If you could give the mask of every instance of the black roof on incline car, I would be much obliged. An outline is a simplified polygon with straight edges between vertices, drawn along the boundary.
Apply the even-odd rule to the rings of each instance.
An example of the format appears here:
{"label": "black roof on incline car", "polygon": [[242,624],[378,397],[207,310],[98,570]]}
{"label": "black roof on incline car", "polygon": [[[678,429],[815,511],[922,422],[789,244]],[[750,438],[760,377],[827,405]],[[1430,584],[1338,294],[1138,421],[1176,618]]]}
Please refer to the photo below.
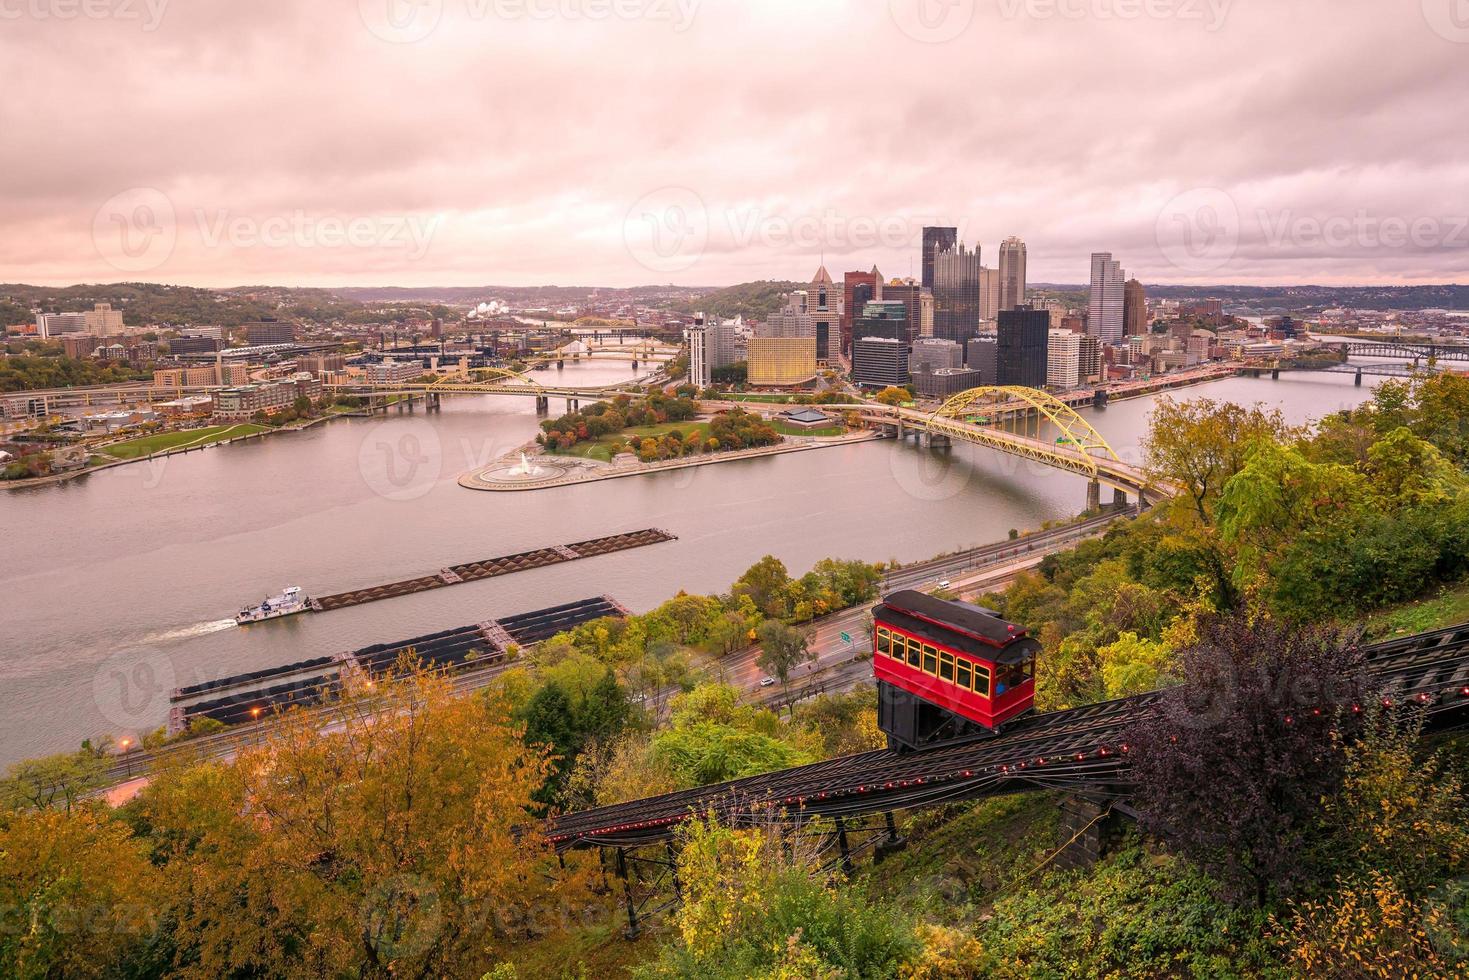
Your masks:
{"label": "black roof on incline car", "polygon": [[951,630],[971,636],[991,646],[1001,646],[1026,635],[1026,630],[1002,620],[995,612],[974,604],[942,599],[914,590],[902,590],[885,596],[880,612],[890,611],[933,623]]}

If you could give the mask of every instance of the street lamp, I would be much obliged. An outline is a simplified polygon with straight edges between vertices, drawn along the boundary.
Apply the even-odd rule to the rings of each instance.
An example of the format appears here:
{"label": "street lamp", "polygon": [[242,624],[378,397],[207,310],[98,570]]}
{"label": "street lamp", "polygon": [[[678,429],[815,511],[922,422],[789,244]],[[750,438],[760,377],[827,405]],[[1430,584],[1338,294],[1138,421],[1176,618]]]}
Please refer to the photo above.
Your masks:
{"label": "street lamp", "polygon": [[130,761],[129,752],[132,742],[131,738],[122,738],[120,745],[125,764],[125,776],[130,778]]}

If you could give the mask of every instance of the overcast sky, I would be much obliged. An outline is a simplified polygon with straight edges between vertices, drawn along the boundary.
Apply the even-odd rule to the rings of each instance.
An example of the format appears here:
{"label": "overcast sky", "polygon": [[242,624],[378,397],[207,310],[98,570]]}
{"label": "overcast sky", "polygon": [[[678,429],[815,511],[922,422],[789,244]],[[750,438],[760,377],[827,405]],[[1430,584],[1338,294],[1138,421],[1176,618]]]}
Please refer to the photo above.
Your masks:
{"label": "overcast sky", "polygon": [[275,0],[0,0],[0,127],[6,150],[0,188],[0,280],[48,284],[142,279],[200,285],[728,284],[757,278],[809,278],[823,257],[832,273],[878,265],[887,276],[914,273],[923,223],[955,224],[992,266],[1005,235],[1027,240],[1031,281],[1083,282],[1091,250],[1109,250],[1145,282],[1382,283],[1469,282],[1469,0]]}

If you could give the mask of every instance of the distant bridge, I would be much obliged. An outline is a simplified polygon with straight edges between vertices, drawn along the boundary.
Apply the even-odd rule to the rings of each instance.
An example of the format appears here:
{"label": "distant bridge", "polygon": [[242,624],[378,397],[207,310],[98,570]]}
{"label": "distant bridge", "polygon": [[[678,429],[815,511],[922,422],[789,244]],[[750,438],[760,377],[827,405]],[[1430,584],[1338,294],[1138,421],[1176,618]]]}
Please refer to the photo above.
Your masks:
{"label": "distant bridge", "polygon": [[1341,345],[1349,357],[1353,355],[1414,360],[1469,361],[1469,344],[1442,344],[1407,342],[1392,340],[1377,341],[1352,341]]}

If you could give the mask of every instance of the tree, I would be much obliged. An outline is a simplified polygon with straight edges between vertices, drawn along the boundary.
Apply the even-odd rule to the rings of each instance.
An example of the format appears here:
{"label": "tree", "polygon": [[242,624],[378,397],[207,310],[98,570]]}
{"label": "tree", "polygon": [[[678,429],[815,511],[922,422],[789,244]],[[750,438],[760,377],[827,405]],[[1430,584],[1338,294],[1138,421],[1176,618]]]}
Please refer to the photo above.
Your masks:
{"label": "tree", "polygon": [[168,964],[158,961],[165,937],[160,911],[163,901],[163,876],[150,860],[148,842],[134,837],[127,825],[104,806],[87,806],[70,813],[45,809],[0,815],[0,974],[10,978],[159,976]]}
{"label": "tree", "polygon": [[1146,467],[1158,478],[1182,485],[1203,524],[1212,523],[1213,502],[1229,479],[1243,468],[1253,442],[1262,439],[1287,441],[1299,433],[1286,424],[1281,412],[1257,406],[1250,408],[1206,398],[1180,403],[1166,397],[1159,399],[1150,419],[1149,432],[1143,447]]}
{"label": "tree", "polygon": [[138,801],[138,817],[150,827],[169,882],[170,914],[181,942],[174,973],[184,977],[304,975],[404,976],[481,975],[517,940],[557,929],[585,901],[586,866],[572,858],[564,872],[543,836],[532,797],[552,770],[547,751],[526,747],[502,697],[456,697],[447,680],[404,663],[399,677],[380,680],[372,691],[347,692],[329,729],[311,711],[288,711],[269,728],[263,744],[243,750],[234,765],[206,764],[163,772]]}
{"label": "tree", "polygon": [[13,808],[60,809],[70,812],[86,794],[104,784],[111,759],[104,750],[85,747],[77,752],[59,754],[17,762],[9,767],[0,783],[0,806]]}
{"label": "tree", "polygon": [[1325,628],[1289,628],[1269,620],[1254,622],[1237,613],[1206,624],[1199,643],[1180,652],[1184,684],[1165,693],[1155,712],[1129,733],[1130,759],[1145,827],[1222,880],[1234,897],[1248,897],[1263,906],[1273,895],[1287,894],[1311,879],[1314,847],[1319,844],[1319,801],[1341,785],[1345,759],[1340,744],[1353,725],[1352,705],[1362,703],[1366,692],[1359,651]]}
{"label": "tree", "polygon": [[757,636],[762,648],[757,661],[758,665],[770,675],[776,677],[787,694],[790,671],[809,658],[808,638],[805,632],[775,620],[767,620],[757,629]]}
{"label": "tree", "polygon": [[874,399],[882,405],[897,406],[913,401],[913,394],[908,389],[904,388],[889,386],[877,393]]}
{"label": "tree", "polygon": [[784,563],[774,556],[766,555],[748,569],[733,585],[732,593],[735,597],[748,596],[760,612],[768,617],[779,619],[789,615],[789,599],[788,595],[791,579]]}

